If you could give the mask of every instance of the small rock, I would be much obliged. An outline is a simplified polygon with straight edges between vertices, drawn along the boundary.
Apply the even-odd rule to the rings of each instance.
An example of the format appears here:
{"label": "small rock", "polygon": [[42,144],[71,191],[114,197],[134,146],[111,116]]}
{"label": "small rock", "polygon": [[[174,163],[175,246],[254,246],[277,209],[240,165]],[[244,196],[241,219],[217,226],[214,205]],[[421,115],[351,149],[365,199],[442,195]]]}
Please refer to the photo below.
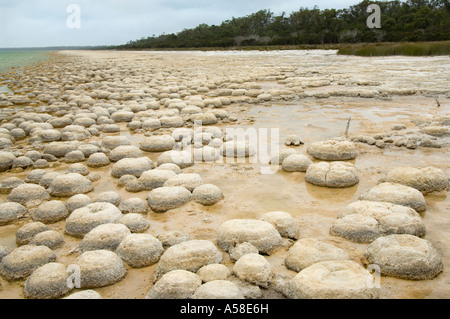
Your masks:
{"label": "small rock", "polygon": [[285,141],[285,145],[290,146],[298,146],[302,144],[304,144],[298,136],[294,134],[292,134],[287,137]]}
{"label": "small rock", "polygon": [[366,201],[358,201],[347,206],[339,215],[337,220],[330,229],[330,234],[334,236],[338,236],[360,243],[369,243],[379,237],[392,234],[401,234],[405,233],[417,236],[424,236],[426,232],[424,224],[419,214],[413,209],[409,207],[390,203]]}
{"label": "small rock", "polygon": [[107,156],[103,153],[95,153],[90,155],[86,163],[87,166],[89,167],[96,168],[106,166],[110,164],[110,161]]}
{"label": "small rock", "polygon": [[92,201],[89,196],[88,196],[84,194],[78,194],[71,196],[66,202],[66,206],[69,212],[71,213],[75,210],[77,209],[85,206],[92,203]]}
{"label": "small rock", "polygon": [[89,289],[81,291],[72,294],[68,296],[63,298],[64,299],[102,299],[101,295],[97,292],[93,290]]}
{"label": "small rock", "polygon": [[178,231],[168,231],[157,236],[157,237],[161,242],[162,243],[164,248],[168,248],[169,247],[186,241],[191,240],[191,239],[188,234],[183,233]]}
{"label": "small rock", "polygon": [[229,252],[231,260],[236,261],[244,255],[254,253],[258,254],[260,252],[259,251],[256,247],[249,243],[245,242],[238,244],[233,248]]}
{"label": "small rock", "polygon": [[120,204],[122,199],[120,195],[117,192],[113,191],[106,191],[108,192],[103,192],[98,194],[94,201],[95,202],[105,202],[110,203],[116,206],[120,206],[118,205]]}
{"label": "small rock", "polygon": [[180,173],[168,178],[164,184],[163,186],[166,187],[183,187],[190,191],[192,193],[194,189],[202,184],[202,179],[200,175],[195,173]]}

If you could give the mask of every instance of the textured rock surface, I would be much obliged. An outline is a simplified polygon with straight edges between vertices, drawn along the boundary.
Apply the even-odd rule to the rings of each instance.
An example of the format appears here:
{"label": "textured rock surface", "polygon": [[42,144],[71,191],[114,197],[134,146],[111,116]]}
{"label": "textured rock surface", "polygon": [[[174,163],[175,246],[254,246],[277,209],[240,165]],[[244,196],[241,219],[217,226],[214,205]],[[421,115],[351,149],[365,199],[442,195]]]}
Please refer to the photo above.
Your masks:
{"label": "textured rock surface", "polygon": [[72,212],[66,220],[65,231],[69,234],[76,237],[82,237],[97,226],[107,223],[115,223],[123,216],[119,209],[112,204],[103,202],[89,204]]}
{"label": "textured rock surface", "polygon": [[348,160],[355,159],[357,155],[357,152],[354,143],[345,140],[335,139],[330,139],[330,140],[313,143],[308,146],[307,151],[310,155],[319,160],[334,161]]}
{"label": "textured rock surface", "polygon": [[226,280],[213,280],[215,281],[210,281],[198,287],[193,295],[193,299],[245,299],[241,291],[233,282]]}
{"label": "textured rock surface", "polygon": [[116,252],[126,263],[132,267],[137,268],[149,266],[158,262],[160,257],[163,252],[163,247],[160,241],[151,235],[149,234],[132,234],[125,237],[121,242],[117,248]]}
{"label": "textured rock surface", "polygon": [[152,287],[148,293],[145,298],[148,299],[192,299],[193,296],[198,287],[201,287],[202,281],[199,276],[192,272],[184,270],[172,270],[163,275]]}
{"label": "textured rock surface", "polygon": [[285,264],[287,268],[298,272],[308,267],[317,262],[335,260],[350,260],[350,255],[342,249],[327,243],[325,243],[313,238],[302,238],[295,243],[289,250],[285,260]]}
{"label": "textured rock surface", "polygon": [[321,162],[317,163],[314,163],[308,166],[305,177],[307,182],[319,186],[334,188],[338,188],[351,187],[359,182],[359,177],[355,168],[353,164],[346,162]]}
{"label": "textured rock surface", "polygon": [[424,197],[421,192],[416,189],[411,187],[392,183],[386,182],[378,185],[372,188],[368,191],[360,196],[360,200],[388,202],[399,205],[407,206],[413,208],[418,212],[422,212],[426,210],[426,203]]}
{"label": "textured rock surface", "polygon": [[35,299],[53,299],[61,297],[68,293],[70,289],[67,284],[68,275],[65,264],[52,262],[44,265],[35,270],[26,281],[24,287],[24,294],[26,298]]}
{"label": "textured rock surface", "polygon": [[233,273],[240,279],[259,286],[266,288],[268,287],[272,278],[272,271],[270,263],[261,255],[253,253],[243,255],[243,256],[238,259],[233,267]]}
{"label": "textured rock surface", "polygon": [[158,212],[162,212],[179,207],[185,204],[191,200],[192,196],[191,192],[185,188],[180,186],[174,186],[170,187],[161,187],[153,190],[148,193],[147,200],[150,207],[153,211]]}
{"label": "textured rock surface", "polygon": [[161,276],[170,271],[180,269],[195,272],[205,265],[216,263],[220,263],[222,260],[222,255],[213,243],[207,240],[189,240],[169,247],[163,254],[160,259],[154,272],[154,281],[157,281]]}
{"label": "textured rock surface", "polygon": [[0,265],[0,274],[8,280],[22,279],[30,275],[34,270],[43,265],[50,262],[56,261],[56,255],[51,249],[45,246],[24,245],[15,249],[9,254],[2,258]]}
{"label": "textured rock surface", "polygon": [[60,175],[56,177],[52,180],[50,184],[49,189],[51,195],[57,197],[70,197],[77,194],[84,194],[89,192],[93,190],[93,185],[91,181],[85,177],[77,173],[67,173],[69,174]]}
{"label": "textured rock surface", "polygon": [[369,243],[379,237],[392,234],[409,234],[421,237],[425,235],[426,231],[426,227],[419,214],[413,209],[409,207],[382,202],[362,201],[358,201],[347,206],[338,216],[338,220],[334,223],[330,229],[330,235],[338,236],[360,243]]}
{"label": "textured rock surface", "polygon": [[438,275],[444,269],[440,255],[437,250],[433,247],[429,241],[407,234],[398,235],[394,234],[376,239],[369,245],[365,253],[365,258],[369,264],[377,264],[380,268],[381,274],[387,276],[391,276],[403,279],[414,280],[423,280],[432,279]]}
{"label": "textured rock surface", "polygon": [[217,242],[220,248],[226,251],[229,251],[238,244],[248,242],[257,248],[259,252],[269,254],[278,248],[282,242],[281,236],[273,225],[267,222],[258,220],[248,219],[234,219],[224,222],[219,228]]}
{"label": "textured rock surface", "polygon": [[445,190],[449,188],[449,179],[441,169],[430,167],[417,168],[415,167],[400,167],[390,170],[382,181],[393,183],[400,184],[414,188],[420,191],[425,194],[436,191],[441,191]]}
{"label": "textured rock surface", "polygon": [[101,287],[113,284],[121,280],[126,274],[126,269],[121,259],[113,252],[106,250],[96,250],[85,252],[76,259],[75,264],[79,266],[80,270],[80,281],[81,288],[90,288]]}
{"label": "textured rock surface", "polygon": [[358,264],[349,260],[343,261],[325,261],[316,263],[301,271],[292,279],[289,285],[291,298],[298,299],[372,299],[377,298],[378,294],[377,290],[369,287],[367,284],[368,278],[372,278],[371,274],[365,269]]}

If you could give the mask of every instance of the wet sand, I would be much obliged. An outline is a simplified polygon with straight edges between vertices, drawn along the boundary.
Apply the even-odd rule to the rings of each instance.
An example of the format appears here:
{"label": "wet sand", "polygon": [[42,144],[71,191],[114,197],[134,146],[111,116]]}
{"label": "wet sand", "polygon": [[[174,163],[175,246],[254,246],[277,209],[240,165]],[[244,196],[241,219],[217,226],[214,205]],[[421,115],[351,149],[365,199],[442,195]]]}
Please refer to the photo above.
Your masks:
{"label": "wet sand", "polygon": [[[228,81],[242,87],[245,82],[257,83],[262,90],[287,89],[289,83],[308,83],[315,86],[293,87],[297,95],[292,99],[261,102],[250,101],[226,105],[221,108],[237,118],[237,122],[216,124],[224,130],[228,127],[278,128],[280,132],[279,148],[283,150],[285,137],[296,133],[305,144],[294,148],[304,155],[308,144],[344,134],[348,118],[352,117],[349,136],[367,135],[388,132],[394,124],[403,124],[408,128],[418,128],[412,121],[419,116],[445,114],[450,111],[449,84],[450,62],[448,58],[362,58],[337,56],[327,52],[300,53],[296,52],[253,53],[200,52],[159,53],[66,51],[54,57],[59,75],[47,85],[55,85],[54,80],[68,77],[68,83],[76,82],[78,61],[84,72],[90,66],[95,74],[87,83],[98,83],[90,88],[85,86],[85,92],[90,92],[109,79],[137,89],[150,87],[187,84],[189,75],[206,83]],[[350,188],[334,189],[314,186],[305,181],[305,173],[287,173],[280,169],[273,175],[260,174],[260,163],[198,163],[182,171],[199,173],[205,182],[217,185],[223,192],[225,199],[210,207],[203,206],[192,201],[184,206],[161,213],[148,212],[145,216],[152,226],[145,232],[155,236],[173,230],[189,234],[192,239],[205,239],[216,243],[218,226],[231,218],[248,218],[259,219],[262,214],[271,211],[286,211],[292,215],[300,229],[300,238],[312,237],[330,243],[347,251],[353,260],[360,263],[367,246],[329,235],[329,229],[342,209],[379,182],[384,173],[397,166],[432,166],[441,169],[450,177],[449,147],[408,149],[390,144],[383,148],[356,142],[358,157],[351,162],[356,166],[360,179],[358,184]],[[425,238],[440,252],[445,270],[433,280],[413,281],[382,276],[379,298],[450,298],[450,292],[450,215],[450,200],[447,192],[426,195],[427,211],[422,215],[427,231]],[[153,266],[137,269],[129,268],[126,277],[115,285],[94,289],[105,298],[133,299],[145,297],[152,284]],[[117,191],[123,198],[138,197],[145,200],[148,192],[131,193],[117,186],[118,179],[111,177],[110,166],[98,169],[89,168],[89,172],[99,172],[102,178],[94,183],[94,191],[87,194],[92,198],[104,191]],[[291,277],[297,273],[284,267],[284,259],[293,240],[284,239],[283,247],[266,257],[275,272]],[[9,85],[10,89],[20,94],[20,86],[25,93],[33,89],[33,76],[46,76],[52,78],[51,66],[42,64],[24,71],[28,80],[21,80],[21,86]],[[0,226],[0,245],[15,249],[15,230],[32,219],[27,218],[12,225]],[[69,265],[77,258],[68,254],[80,241],[64,233],[65,246],[55,249],[57,261]],[[0,278],[0,298],[23,298],[23,281],[10,282]],[[129,137],[132,145],[138,146],[145,134],[132,132],[121,122],[121,133],[102,134],[89,140],[95,141],[106,135],[121,135]],[[335,95],[336,90],[358,90],[362,88],[377,93],[371,98]],[[20,172],[5,172],[0,174],[1,180],[14,176],[24,179],[31,169]],[[52,229],[64,232],[64,220],[50,225]],[[65,171],[70,164],[60,161],[62,165],[47,170]],[[224,251],[224,264],[231,269],[233,263]],[[21,106],[11,106],[0,110],[3,116],[7,110],[20,110]],[[144,153],[155,162],[160,153]],[[36,108],[45,107],[46,103],[33,101]],[[27,139],[15,143],[27,149]],[[107,74],[103,79],[97,77],[101,70]],[[398,94],[399,90],[410,90],[414,92]],[[1,194],[0,199],[6,201],[6,194]],[[436,96],[442,106],[436,107]],[[285,81],[294,77],[299,78],[292,82]],[[285,298],[279,293],[276,298]]]}

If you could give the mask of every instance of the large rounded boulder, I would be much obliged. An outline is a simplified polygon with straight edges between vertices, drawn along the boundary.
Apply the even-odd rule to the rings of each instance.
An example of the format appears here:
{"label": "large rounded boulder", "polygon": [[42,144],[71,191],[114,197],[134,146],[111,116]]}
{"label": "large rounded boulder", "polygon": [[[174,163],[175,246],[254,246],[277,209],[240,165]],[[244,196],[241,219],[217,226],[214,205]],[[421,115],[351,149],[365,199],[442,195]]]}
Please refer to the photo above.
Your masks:
{"label": "large rounded boulder", "polygon": [[436,191],[437,192],[445,190],[449,188],[449,179],[442,170],[434,167],[424,167],[420,168],[416,167],[397,167],[388,172],[382,181],[393,183],[400,184],[414,188],[425,194]]}
{"label": "large rounded boulder", "polygon": [[116,178],[120,178],[124,175],[132,175],[136,177],[140,177],[142,173],[149,170],[154,168],[154,164],[153,164],[152,160],[144,156],[145,157],[133,158],[124,158],[116,162],[113,166],[111,171],[111,175]]}
{"label": "large rounded boulder", "polygon": [[45,246],[25,245],[15,249],[9,254],[2,258],[0,265],[0,274],[8,280],[13,280],[22,279],[30,275],[34,270],[47,263],[56,261],[56,255],[51,249]]}
{"label": "large rounded boulder", "polygon": [[163,275],[170,271],[180,269],[195,272],[205,265],[219,263],[222,261],[222,254],[212,242],[207,240],[189,240],[170,247],[163,253],[154,272],[154,281],[156,281]]}
{"label": "large rounded boulder", "polygon": [[153,211],[158,212],[164,212],[171,209],[177,208],[187,203],[191,200],[192,196],[191,192],[184,187],[180,186],[166,186],[158,188],[152,190],[148,193],[147,198],[148,204]]}
{"label": "large rounded boulder", "polygon": [[310,155],[319,160],[334,161],[351,160],[356,158],[357,154],[356,148],[354,143],[346,140],[338,139],[330,139],[330,140],[313,143],[308,146],[307,151]]}
{"label": "large rounded boulder", "polygon": [[340,188],[351,187],[359,182],[359,177],[355,168],[353,164],[346,162],[317,162],[319,163],[314,163],[308,166],[305,177],[306,181],[314,185],[318,186],[334,188]]}
{"label": "large rounded boulder", "polygon": [[8,201],[15,202],[21,204],[25,206],[35,206],[39,205],[43,201],[50,199],[50,195],[45,188],[39,185],[26,183],[18,186],[11,191],[7,198]]}
{"label": "large rounded boulder", "polygon": [[132,267],[137,268],[146,267],[154,264],[158,262],[164,250],[161,242],[156,238],[149,234],[130,234],[123,239],[117,248],[116,252],[126,263]]}
{"label": "large rounded boulder", "polygon": [[377,238],[368,247],[365,253],[365,258],[369,264],[375,264],[380,267],[381,275],[390,276],[410,280],[426,280],[435,278],[443,269],[443,264],[440,256],[437,250],[433,247],[429,241],[409,234],[396,234]]}
{"label": "large rounded boulder", "polygon": [[289,250],[285,260],[285,264],[287,268],[298,272],[318,262],[336,260],[350,260],[350,255],[342,249],[330,244],[318,240],[313,238],[302,238],[295,243]]}
{"label": "large rounded boulder", "polygon": [[68,273],[66,269],[66,266],[60,263],[50,262],[40,267],[34,271],[26,281],[24,287],[24,294],[26,298],[35,299],[53,299],[61,297],[68,293],[71,290],[67,283],[68,277]]}
{"label": "large rounded boulder", "polygon": [[422,212],[426,210],[426,204],[425,199],[422,193],[416,189],[408,186],[386,182],[384,182],[372,188],[365,193],[360,196],[359,200],[375,201],[388,202],[399,205],[407,206],[412,208],[418,212]]}
{"label": "large rounded boulder", "polygon": [[280,246],[282,242],[281,236],[274,226],[268,222],[259,220],[249,219],[231,219],[221,224],[218,230],[218,237],[217,242],[219,247],[225,251],[229,252],[238,244],[246,242],[251,244],[257,248],[259,252],[266,254],[270,254]]}
{"label": "large rounded boulder", "polygon": [[338,216],[337,221],[330,227],[330,234],[334,236],[339,236],[358,243],[369,243],[379,237],[394,234],[409,234],[421,237],[425,235],[426,231],[425,225],[419,214],[413,209],[409,207],[385,202],[362,201],[358,201],[346,206]]}
{"label": "large rounded boulder", "polygon": [[96,227],[103,224],[110,223],[116,223],[123,215],[119,209],[113,204],[105,202],[96,202],[77,209],[72,212],[66,220],[65,229],[66,233],[75,237],[82,237]]}
{"label": "large rounded boulder", "polygon": [[163,275],[152,287],[149,291],[145,298],[148,299],[192,299],[194,294],[198,287],[201,287],[202,281],[199,276],[192,272],[185,270],[178,269],[170,271]]}
{"label": "large rounded boulder", "polygon": [[85,252],[78,257],[74,264],[79,267],[80,283],[80,288],[91,288],[102,287],[113,284],[121,280],[126,274],[126,269],[124,264],[120,257],[114,252],[107,250],[96,250]]}
{"label": "large rounded boulder", "polygon": [[373,278],[370,272],[355,262],[350,260],[341,260],[339,261],[324,261],[316,263],[302,270],[290,281],[289,286],[290,297],[294,299],[374,299],[378,297],[378,293],[376,289],[372,288],[367,284],[369,279]]}
{"label": "large rounded boulder", "polygon": [[51,182],[49,188],[50,194],[55,197],[70,197],[77,194],[84,194],[89,192],[93,190],[93,185],[91,181],[85,177],[80,174],[76,173],[68,173],[55,177]]}

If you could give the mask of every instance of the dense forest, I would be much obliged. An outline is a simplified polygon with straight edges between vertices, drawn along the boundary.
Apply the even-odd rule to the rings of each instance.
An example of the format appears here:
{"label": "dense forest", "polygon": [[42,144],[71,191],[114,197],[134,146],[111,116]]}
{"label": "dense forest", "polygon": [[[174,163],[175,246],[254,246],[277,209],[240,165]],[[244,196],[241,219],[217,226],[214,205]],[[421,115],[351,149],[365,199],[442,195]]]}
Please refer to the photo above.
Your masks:
{"label": "dense forest", "polygon": [[[283,12],[279,16],[268,10],[262,10],[244,17],[234,18],[223,22],[219,25],[213,25],[201,24],[191,29],[185,29],[177,33],[163,34],[128,42],[115,48],[122,49],[190,48],[209,47],[224,47],[286,45],[306,45],[352,43],[390,42],[413,41],[439,41],[450,40],[450,0],[441,0],[373,1],[365,0],[357,4],[341,10],[334,9],[302,8],[288,15]],[[368,28],[366,21],[370,14],[366,11],[370,4],[378,4],[381,10],[381,28]]]}

